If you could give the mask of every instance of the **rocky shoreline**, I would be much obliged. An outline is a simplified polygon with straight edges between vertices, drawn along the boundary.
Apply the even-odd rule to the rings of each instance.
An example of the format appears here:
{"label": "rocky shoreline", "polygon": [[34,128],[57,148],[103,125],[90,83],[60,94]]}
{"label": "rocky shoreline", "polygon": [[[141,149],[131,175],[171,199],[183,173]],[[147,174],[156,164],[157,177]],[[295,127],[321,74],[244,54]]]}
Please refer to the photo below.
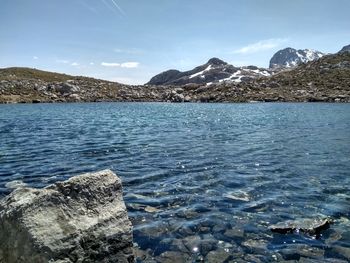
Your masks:
{"label": "rocky shoreline", "polygon": [[[146,251],[139,248],[133,241],[133,230],[131,222],[128,217],[123,197],[121,180],[109,169],[94,173],[89,173],[75,176],[63,182],[58,182],[41,189],[19,187],[6,197],[0,201],[0,262],[12,263],[23,262],[29,263],[46,262],[68,263],[73,262],[140,262],[189,262],[194,260],[200,262],[225,262],[245,256],[242,250],[233,252],[231,244],[228,249],[218,248],[215,239],[202,241],[198,234],[181,239],[170,240],[165,238],[162,243],[172,242],[170,246],[174,250],[169,250],[154,258],[152,251]],[[329,218],[315,218],[281,222],[269,227],[270,233],[287,234],[304,234],[316,239],[335,222]],[[229,242],[232,239],[241,239],[245,236],[238,228],[226,229],[225,226],[210,230],[211,225],[206,225],[203,230],[209,232],[222,232],[221,238]],[[243,242],[243,246],[258,252],[268,245],[263,241],[250,239]],[[168,230],[151,228],[144,230],[150,241],[154,237],[161,238],[161,233]],[[314,255],[304,245],[305,257]],[[206,255],[205,260],[201,255]]]}
{"label": "rocky shoreline", "polygon": [[270,77],[261,77],[245,82],[238,83],[226,82],[211,85],[191,84],[180,86],[160,86],[148,85],[132,86],[101,80],[83,77],[77,77],[25,68],[10,68],[0,70],[0,103],[49,103],[72,102],[350,102],[350,52],[325,56],[318,60],[303,64],[295,68],[282,71]]}

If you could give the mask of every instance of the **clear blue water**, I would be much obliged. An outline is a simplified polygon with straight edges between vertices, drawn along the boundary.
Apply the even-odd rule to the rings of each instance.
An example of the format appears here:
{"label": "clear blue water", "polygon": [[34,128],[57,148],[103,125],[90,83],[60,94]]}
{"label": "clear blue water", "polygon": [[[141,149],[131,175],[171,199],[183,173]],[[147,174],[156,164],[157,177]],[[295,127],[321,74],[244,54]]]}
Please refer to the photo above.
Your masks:
{"label": "clear blue water", "polygon": [[[190,261],[206,260],[210,251],[230,254],[229,260],[239,259],[243,262],[265,262],[307,258],[346,262],[350,247],[350,104],[177,104],[155,103],[94,103],[82,104],[0,105],[0,195],[7,195],[15,184],[25,184],[35,187],[41,187],[77,174],[110,168],[123,179],[125,199],[134,228],[134,240],[138,247],[156,260],[161,261],[168,251],[178,251]],[[335,218],[335,224],[318,239],[300,234],[287,235],[273,234],[267,229],[270,224],[291,219],[326,217]]]}

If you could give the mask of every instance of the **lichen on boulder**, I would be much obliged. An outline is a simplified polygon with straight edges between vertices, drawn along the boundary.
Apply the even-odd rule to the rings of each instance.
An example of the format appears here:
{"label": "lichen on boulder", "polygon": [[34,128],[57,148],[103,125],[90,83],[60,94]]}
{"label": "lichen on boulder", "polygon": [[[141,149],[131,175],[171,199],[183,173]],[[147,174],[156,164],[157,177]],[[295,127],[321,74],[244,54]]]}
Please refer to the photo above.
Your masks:
{"label": "lichen on boulder", "polygon": [[73,177],[66,181],[51,185],[43,189],[25,188],[19,188],[0,201],[0,262],[10,263],[15,262],[37,263],[52,262],[68,263],[73,262],[133,262],[132,245],[132,226],[127,214],[126,208],[123,199],[121,181],[110,169],[95,173],[89,173]]}

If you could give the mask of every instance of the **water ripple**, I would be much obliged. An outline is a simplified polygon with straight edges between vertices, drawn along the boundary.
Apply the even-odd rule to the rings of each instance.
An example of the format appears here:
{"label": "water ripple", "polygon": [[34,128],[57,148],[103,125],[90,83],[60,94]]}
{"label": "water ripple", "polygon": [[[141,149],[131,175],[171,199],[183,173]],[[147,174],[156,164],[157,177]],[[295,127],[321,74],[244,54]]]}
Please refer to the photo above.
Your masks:
{"label": "water ripple", "polygon": [[[350,248],[350,173],[350,104],[222,104],[103,103],[99,104],[0,105],[0,195],[6,195],[17,185],[24,184],[35,187],[41,187],[77,174],[110,168],[123,179],[125,199],[134,228],[135,241],[143,251],[148,250],[159,262],[164,251],[178,251],[189,255],[193,261],[205,258],[209,251],[232,251],[231,260],[235,255],[254,262],[253,256],[263,262],[270,262],[272,258],[287,260],[306,257],[316,260],[337,258],[341,260],[349,260],[343,252]],[[334,217],[337,223],[318,241],[302,235],[283,236],[270,233],[267,228],[270,224],[283,220],[321,216]],[[304,251],[321,250],[320,256]]]}

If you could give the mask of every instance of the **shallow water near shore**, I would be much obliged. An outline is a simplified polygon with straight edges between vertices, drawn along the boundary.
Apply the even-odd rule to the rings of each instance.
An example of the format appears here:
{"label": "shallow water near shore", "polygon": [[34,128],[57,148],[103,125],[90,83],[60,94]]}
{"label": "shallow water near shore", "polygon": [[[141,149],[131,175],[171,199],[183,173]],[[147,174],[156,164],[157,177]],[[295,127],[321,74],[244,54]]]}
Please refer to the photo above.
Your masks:
{"label": "shallow water near shore", "polygon": [[[316,260],[304,262],[346,262],[350,260],[350,104],[287,103],[265,104],[180,104],[155,103],[89,103],[73,104],[0,105],[0,195],[5,196],[13,188],[23,185],[42,187],[84,172],[111,169],[123,179],[124,197],[134,229],[134,240],[140,262],[171,262],[176,259],[180,262],[267,262],[289,260]],[[336,222],[318,238],[297,233],[286,235],[272,233],[267,227],[280,221],[320,218],[332,217]]]}

